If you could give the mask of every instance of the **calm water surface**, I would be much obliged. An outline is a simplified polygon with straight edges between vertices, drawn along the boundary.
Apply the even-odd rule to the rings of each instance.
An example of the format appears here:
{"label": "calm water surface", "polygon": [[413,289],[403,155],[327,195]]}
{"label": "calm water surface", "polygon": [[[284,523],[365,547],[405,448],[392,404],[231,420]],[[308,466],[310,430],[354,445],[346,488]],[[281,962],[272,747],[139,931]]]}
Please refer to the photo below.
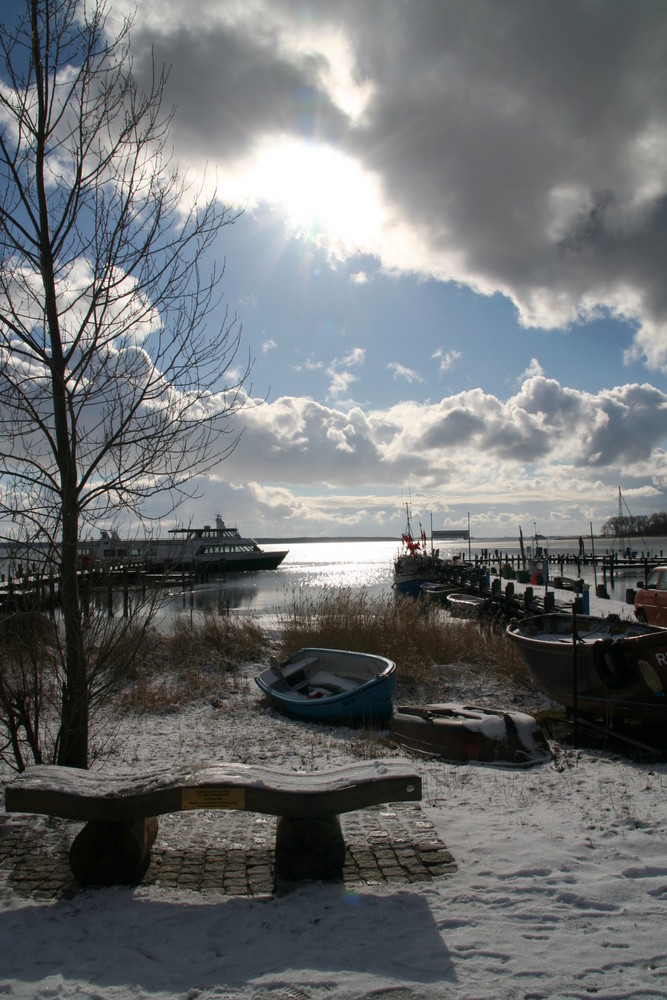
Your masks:
{"label": "calm water surface", "polygon": [[[201,610],[211,605],[237,612],[257,613],[261,615],[275,615],[291,606],[297,597],[316,597],[327,588],[349,588],[355,591],[365,590],[371,597],[391,592],[394,556],[400,547],[396,541],[323,542],[289,543],[289,554],[277,570],[229,574],[198,585],[193,589],[173,596],[167,607],[167,613],[178,614],[192,610]],[[266,544],[262,546],[268,552],[287,546]]]}
{"label": "calm water surface", "polygon": [[[326,588],[348,588],[354,591],[364,590],[371,596],[391,594],[393,559],[400,547],[397,541],[378,541],[303,542],[262,546],[268,551],[288,547],[288,555],[278,570],[232,574],[198,585],[195,589],[173,594],[166,608],[166,616],[198,613],[209,605],[236,612],[272,616],[287,610],[297,597],[316,597]],[[635,586],[642,573],[634,569],[616,575],[613,582],[609,578],[603,579],[601,567],[595,573],[591,565],[581,566],[579,574],[575,563],[564,565],[563,575],[574,577],[581,575],[595,593],[595,584],[606,584],[610,597],[623,601],[627,588]],[[496,562],[496,555],[518,555],[519,540],[473,539],[469,548],[466,542],[449,551],[466,559],[488,551],[491,564]],[[647,539],[646,546],[635,538],[629,543],[638,556],[667,554],[667,538]],[[578,539],[556,540],[547,542],[551,554],[576,555],[579,550]],[[597,558],[613,550],[618,553],[621,546],[608,539],[593,539]],[[584,538],[585,551],[591,553],[591,539]],[[560,571],[555,565],[552,576]]]}

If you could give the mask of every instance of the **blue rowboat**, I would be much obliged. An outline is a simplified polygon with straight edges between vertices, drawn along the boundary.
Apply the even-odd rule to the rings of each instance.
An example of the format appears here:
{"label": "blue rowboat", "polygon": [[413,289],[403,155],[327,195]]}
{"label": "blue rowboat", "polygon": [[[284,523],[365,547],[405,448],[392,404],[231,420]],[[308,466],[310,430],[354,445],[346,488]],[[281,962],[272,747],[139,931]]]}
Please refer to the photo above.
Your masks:
{"label": "blue rowboat", "polygon": [[276,707],[290,715],[303,719],[321,722],[352,722],[383,723],[391,717],[396,691],[396,664],[383,656],[352,651],[311,647],[299,650],[283,664],[272,658],[270,667],[255,678],[256,683]]}

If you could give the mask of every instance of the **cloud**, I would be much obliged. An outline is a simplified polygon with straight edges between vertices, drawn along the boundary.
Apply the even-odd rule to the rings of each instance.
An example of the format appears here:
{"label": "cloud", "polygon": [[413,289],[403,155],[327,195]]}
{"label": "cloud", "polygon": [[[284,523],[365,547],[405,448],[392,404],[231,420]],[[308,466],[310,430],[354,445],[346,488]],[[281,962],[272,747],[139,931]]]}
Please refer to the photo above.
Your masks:
{"label": "cloud", "polygon": [[599,491],[601,481],[611,493],[621,474],[627,483],[639,476],[660,495],[664,494],[664,442],[667,437],[667,395],[652,386],[631,384],[596,394],[561,386],[557,381],[536,375],[526,380],[515,395],[504,402],[478,388],[432,403],[403,402],[386,409],[364,413],[359,407],[339,408],[296,397],[286,397],[242,411],[239,419],[246,425],[242,445],[225,463],[225,471],[251,479],[284,484],[326,483],[333,489],[353,487],[373,494],[379,485],[398,489],[409,481],[417,491],[449,491],[460,497],[486,495],[489,506],[510,495],[515,499],[543,492],[564,500]]}
{"label": "cloud", "polygon": [[365,363],[366,352],[364,348],[355,347],[350,350],[347,355],[340,359],[334,359],[327,367],[327,373],[330,378],[328,393],[329,399],[339,399],[348,393],[351,385],[358,380],[358,376],[347,369],[361,366]]}
{"label": "cloud", "polygon": [[[136,72],[148,67],[150,48],[171,68],[169,95],[179,108],[171,130],[181,162],[217,164],[221,194],[238,199],[266,151],[293,142],[295,158],[309,146],[339,155],[341,167],[326,184],[337,199],[343,164],[350,226],[371,201],[374,207],[361,229],[336,231],[335,258],[358,252],[361,241],[387,270],[458,282],[484,294],[502,293],[513,302],[525,327],[560,328],[606,314],[634,322],[637,336],[627,356],[654,369],[667,369],[667,294],[663,268],[667,245],[667,108],[664,99],[667,58],[667,5],[658,3],[610,4],[580,0],[548,0],[540,4],[500,4],[492,0],[425,0],[416,7],[393,0],[370,0],[363,4],[318,3],[307,10],[294,0],[215,5],[199,0],[183,5],[146,0],[137,11],[133,38]],[[275,172],[251,196],[258,201],[275,199]]]}
{"label": "cloud", "polygon": [[432,354],[432,358],[439,361],[439,373],[441,374],[452,369],[457,361],[461,359],[462,355],[460,351],[454,350],[443,352],[442,349],[438,349]]}
{"label": "cloud", "polygon": [[386,367],[393,372],[394,379],[403,378],[409,383],[425,381],[419,373],[404,365],[396,362],[390,362]]}
{"label": "cloud", "polygon": [[365,362],[366,354],[365,348],[355,347],[343,358],[341,363],[345,365],[352,365],[354,366],[361,365]]}
{"label": "cloud", "polygon": [[542,376],[544,373],[540,364],[536,358],[532,358],[529,364],[520,377],[519,381],[537,376]]}

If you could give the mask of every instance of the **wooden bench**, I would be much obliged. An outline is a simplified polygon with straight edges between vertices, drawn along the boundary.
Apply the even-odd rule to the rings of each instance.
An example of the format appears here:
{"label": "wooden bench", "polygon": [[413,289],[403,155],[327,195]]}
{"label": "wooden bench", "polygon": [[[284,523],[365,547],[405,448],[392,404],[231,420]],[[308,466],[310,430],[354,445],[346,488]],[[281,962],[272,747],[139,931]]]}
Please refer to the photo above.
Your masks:
{"label": "wooden bench", "polygon": [[72,871],[79,883],[100,885],[131,884],[140,881],[158,830],[157,815],[189,810],[243,810],[277,816],[275,863],[277,881],[341,878],[345,855],[345,846],[338,816],[342,813],[389,802],[421,800],[421,778],[398,762],[381,760],[315,773],[285,772],[266,767],[229,763],[160,769],[138,775],[118,775],[46,765],[31,767],[5,787],[6,811],[44,814],[87,823],[72,842],[69,858]]}

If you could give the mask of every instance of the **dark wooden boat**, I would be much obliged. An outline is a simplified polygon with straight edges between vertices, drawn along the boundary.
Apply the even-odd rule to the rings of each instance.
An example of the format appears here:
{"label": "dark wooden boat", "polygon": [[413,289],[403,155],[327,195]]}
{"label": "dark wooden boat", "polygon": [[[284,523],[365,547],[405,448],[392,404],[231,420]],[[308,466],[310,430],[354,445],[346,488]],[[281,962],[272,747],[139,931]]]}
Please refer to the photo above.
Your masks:
{"label": "dark wooden boat", "polygon": [[270,667],[255,678],[257,685],[279,709],[295,717],[318,722],[362,722],[377,723],[386,722],[392,713],[396,689],[396,664],[383,656],[352,651],[310,647],[299,650],[283,663],[272,659]]}
{"label": "dark wooden boat", "polygon": [[397,707],[391,721],[391,731],[395,739],[404,747],[425,756],[442,758],[452,762],[477,762],[506,767],[530,767],[550,759],[550,750],[536,720],[528,714],[454,704],[436,704],[432,705]]}
{"label": "dark wooden boat", "polygon": [[650,725],[667,723],[667,629],[622,619],[617,616],[600,617],[554,613],[530,617],[509,624],[507,633],[534,681],[545,694],[568,709],[594,716],[601,716],[608,722],[615,720],[639,721]]}
{"label": "dark wooden boat", "polygon": [[448,596],[454,593],[458,588],[450,584],[442,582],[423,582],[420,587],[420,597],[429,604],[440,605],[446,605]]}

